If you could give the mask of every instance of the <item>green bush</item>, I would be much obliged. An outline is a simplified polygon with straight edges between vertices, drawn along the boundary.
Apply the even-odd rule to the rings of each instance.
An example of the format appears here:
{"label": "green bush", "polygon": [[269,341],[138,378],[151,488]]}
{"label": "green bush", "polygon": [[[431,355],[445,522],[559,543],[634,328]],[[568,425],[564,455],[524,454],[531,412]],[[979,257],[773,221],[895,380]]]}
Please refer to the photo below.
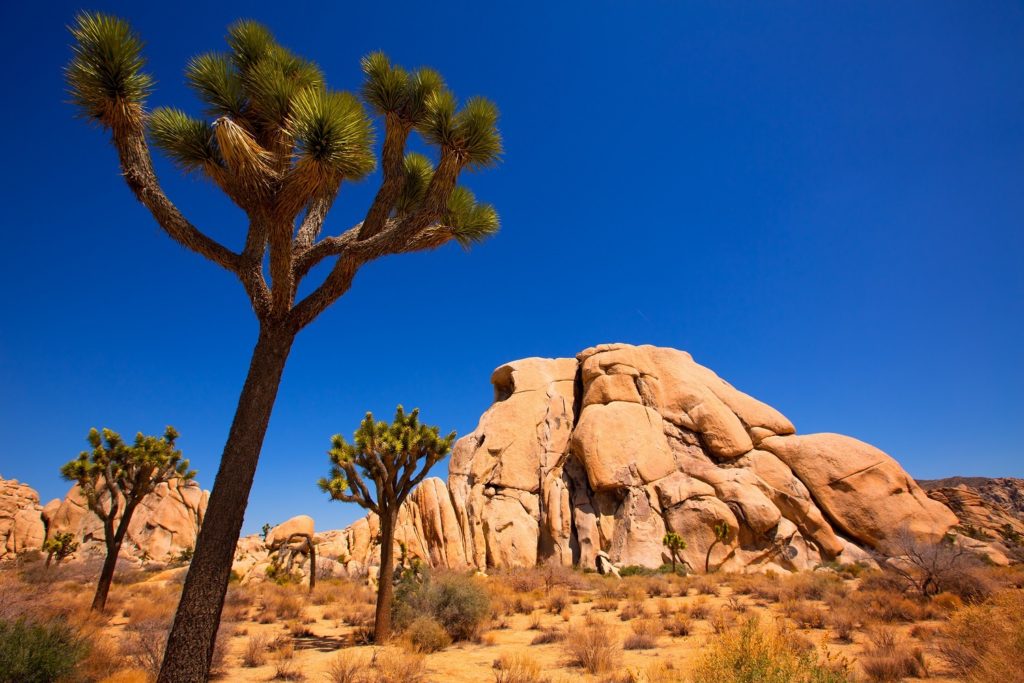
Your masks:
{"label": "green bush", "polygon": [[705,654],[694,669],[693,683],[851,683],[855,680],[846,660],[820,659],[813,645],[776,626],[763,627],[755,616],[740,626],[726,630],[710,639],[705,649]]}
{"label": "green bush", "polygon": [[414,580],[403,581],[398,585],[393,611],[394,622],[399,628],[406,629],[419,617],[428,616],[437,621],[454,641],[468,640],[475,636],[490,612],[490,597],[485,588],[477,581],[469,577],[456,574],[429,575],[420,583]]}
{"label": "green bush", "polygon": [[67,677],[72,674],[89,649],[89,643],[67,624],[57,622],[45,623],[35,623],[21,619],[14,621],[0,621],[0,683],[46,683]]}
{"label": "green bush", "polygon": [[422,616],[412,621],[406,629],[405,633],[414,647],[420,652],[427,654],[443,650],[452,643],[452,639],[445,628],[432,617]]}

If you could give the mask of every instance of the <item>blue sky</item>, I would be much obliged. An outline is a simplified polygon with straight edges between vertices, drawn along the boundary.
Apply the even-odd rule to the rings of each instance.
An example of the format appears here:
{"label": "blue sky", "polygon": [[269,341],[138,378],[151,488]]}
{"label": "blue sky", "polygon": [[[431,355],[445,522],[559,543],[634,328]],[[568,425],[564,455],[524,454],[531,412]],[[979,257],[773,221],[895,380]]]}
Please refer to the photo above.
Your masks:
{"label": "blue sky", "polygon": [[[421,407],[425,420],[464,434],[491,402],[490,370],[508,360],[531,356],[567,356],[596,343],[620,341],[681,347],[741,389],[781,409],[802,432],[835,431],[859,437],[888,451],[918,478],[959,475],[1024,476],[1019,436],[1024,410],[1024,10],[1018,2],[790,3],[416,3],[360,3],[326,9],[297,0],[289,3],[95,3],[84,7],[122,14],[142,33],[157,87],[150,103],[199,110],[181,75],[188,57],[223,45],[224,28],[239,16],[262,20],[288,46],[321,63],[333,88],[358,88],[360,55],[382,48],[401,64],[438,67],[458,95],[486,94],[500,104],[506,149],[504,165],[465,181],[502,213],[503,232],[469,254],[452,245],[434,253],[392,258],[365,267],[349,294],[300,335],[290,359],[257,473],[244,530],[308,512],[322,529],[343,526],[363,513],[357,507],[327,502],[314,483],[326,470],[330,434],[352,432],[365,410],[389,415],[397,403]],[[46,500],[65,493],[58,466],[78,453],[90,426],[154,433],[173,423],[204,485],[210,487],[255,339],[255,321],[240,287],[231,276],[166,239],[124,186],[105,135],[75,118],[61,82],[74,3],[4,3],[0,51],[9,68],[1,125],[7,131],[8,161],[0,169],[5,198],[0,273],[0,474],[32,483]],[[183,177],[160,160],[158,170],[172,199],[199,226],[236,247],[245,227],[240,213],[199,178]],[[375,187],[372,180],[346,188],[326,228],[339,233],[358,219]]]}

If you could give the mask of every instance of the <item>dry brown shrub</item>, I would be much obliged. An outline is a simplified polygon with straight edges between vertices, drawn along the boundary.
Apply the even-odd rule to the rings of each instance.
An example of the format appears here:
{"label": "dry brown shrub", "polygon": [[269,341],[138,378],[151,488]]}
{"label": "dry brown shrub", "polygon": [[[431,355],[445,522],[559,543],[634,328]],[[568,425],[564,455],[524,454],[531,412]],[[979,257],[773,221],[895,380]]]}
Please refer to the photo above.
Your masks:
{"label": "dry brown shrub", "polygon": [[632,633],[627,636],[623,645],[624,649],[631,650],[654,649],[657,645],[657,639],[663,631],[661,622],[652,618],[637,619],[631,623],[631,629]]}
{"label": "dry brown shrub", "polygon": [[548,627],[541,630],[531,641],[531,645],[538,645],[563,641],[566,635],[565,632],[553,627]]}
{"label": "dry brown shrub", "polygon": [[619,602],[618,598],[609,596],[602,596],[593,602],[592,610],[611,612],[618,610]]}
{"label": "dry brown shrub", "polygon": [[733,628],[736,624],[736,618],[733,612],[726,608],[721,608],[711,613],[708,620],[715,634],[721,634]]}
{"label": "dry brown shrub", "polygon": [[286,660],[280,660],[276,662],[274,674],[270,680],[295,681],[303,681],[305,677],[297,663],[294,660],[288,659]]}
{"label": "dry brown shrub", "polygon": [[528,630],[540,630],[542,626],[543,616],[540,612],[536,612],[531,615],[528,625]]}
{"label": "dry brown shrub", "polygon": [[800,629],[821,629],[826,627],[826,615],[825,611],[814,605],[802,600],[783,604],[783,610],[787,616],[793,620]]}
{"label": "dry brown shrub", "polygon": [[676,610],[672,603],[667,599],[664,598],[659,600],[657,605],[658,613],[663,619],[670,617]]}
{"label": "dry brown shrub", "polygon": [[517,567],[505,570],[494,578],[500,577],[500,583],[509,586],[513,591],[521,593],[529,593],[539,589],[545,581],[536,567]]}
{"label": "dry brown shrub", "polygon": [[707,619],[710,614],[711,610],[708,599],[701,597],[693,602],[689,607],[689,612],[692,618],[699,620]]}
{"label": "dry brown shrub", "polygon": [[375,651],[372,660],[367,683],[423,683],[427,680],[425,656],[421,654],[411,653],[396,649],[389,648],[385,651],[381,650]]}
{"label": "dry brown shrub", "polygon": [[696,578],[692,587],[695,588],[700,595],[717,596],[720,590],[719,579],[712,575],[705,574]]}
{"label": "dry brown shrub", "polygon": [[262,666],[266,661],[269,644],[269,638],[261,634],[257,634],[250,637],[246,642],[245,648],[243,652],[242,661],[243,667],[252,668]]}
{"label": "dry brown shrub", "polygon": [[535,661],[522,654],[504,654],[493,663],[495,683],[548,683],[551,679],[542,675],[540,667]]}
{"label": "dry brown shrub", "polygon": [[829,612],[827,620],[829,626],[834,632],[837,638],[840,642],[849,643],[853,641],[853,634],[858,624],[857,618],[852,610],[845,608],[838,608]]}
{"label": "dry brown shrub", "polygon": [[565,651],[573,665],[579,666],[592,674],[602,674],[615,668],[619,660],[620,650],[610,627],[602,621],[589,617],[581,626],[571,628],[565,639]]}
{"label": "dry brown shrub", "polygon": [[364,655],[357,653],[342,651],[331,660],[325,673],[328,683],[361,683],[365,680],[363,674],[369,667],[369,660]]}
{"label": "dry brown shrub", "polygon": [[928,674],[923,652],[919,647],[909,645],[891,629],[884,627],[879,627],[869,631],[870,646],[866,648],[860,659],[861,666],[869,680],[879,682],[900,681],[907,677],[925,678]]}
{"label": "dry brown shrub", "polygon": [[692,632],[694,627],[692,619],[689,614],[684,611],[679,611],[674,613],[664,622],[665,628],[670,635],[677,637],[683,637],[688,635]]}
{"label": "dry brown shrub", "polygon": [[440,651],[451,645],[452,639],[442,624],[430,616],[421,616],[411,622],[404,632],[413,652],[429,654]]}
{"label": "dry brown shrub", "polygon": [[1004,682],[1016,679],[1020,674],[1020,663],[1024,659],[1024,593],[1019,590],[1009,590],[998,594],[987,603],[969,606],[955,613],[942,631],[939,647],[941,654],[958,675],[971,682]]}
{"label": "dry brown shrub", "polygon": [[570,598],[568,592],[563,588],[557,588],[549,593],[546,600],[546,608],[549,613],[554,614],[561,613],[570,603]]}
{"label": "dry brown shrub", "polygon": [[626,621],[645,616],[646,612],[643,600],[641,599],[630,599],[622,608],[619,613],[619,616],[622,621]]}
{"label": "dry brown shrub", "polygon": [[287,586],[279,586],[275,584],[265,584],[261,596],[262,610],[260,617],[260,623],[270,623],[302,618],[305,605],[305,593],[300,593],[298,588]]}

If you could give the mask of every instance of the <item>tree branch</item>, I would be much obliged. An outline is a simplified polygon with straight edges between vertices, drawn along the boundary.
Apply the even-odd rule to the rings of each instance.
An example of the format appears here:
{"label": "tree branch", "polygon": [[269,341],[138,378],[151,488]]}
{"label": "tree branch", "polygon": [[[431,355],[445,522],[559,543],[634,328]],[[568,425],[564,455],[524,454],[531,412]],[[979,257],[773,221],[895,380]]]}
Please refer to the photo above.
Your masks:
{"label": "tree branch", "polygon": [[385,115],[385,139],[382,150],[382,169],[383,177],[381,185],[366,215],[359,232],[359,239],[364,240],[374,236],[383,230],[393,208],[402,191],[405,182],[404,161],[406,142],[412,126],[405,122],[395,113]]}
{"label": "tree branch", "polygon": [[118,153],[123,174],[129,187],[138,200],[145,206],[168,235],[183,246],[203,256],[231,272],[238,272],[239,256],[194,227],[165,195],[153,170],[151,158],[142,125],[114,128],[113,141]]}

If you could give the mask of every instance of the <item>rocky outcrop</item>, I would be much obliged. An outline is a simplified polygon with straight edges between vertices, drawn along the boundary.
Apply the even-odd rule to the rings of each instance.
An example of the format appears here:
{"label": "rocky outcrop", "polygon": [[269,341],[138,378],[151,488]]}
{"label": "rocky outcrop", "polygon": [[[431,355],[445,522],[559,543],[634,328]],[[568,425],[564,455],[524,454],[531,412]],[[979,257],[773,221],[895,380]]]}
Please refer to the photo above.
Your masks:
{"label": "rocky outcrop", "polygon": [[[429,484],[431,498],[445,513],[424,522],[418,502],[403,510],[403,537],[411,552],[433,565],[491,567],[531,565],[546,562],[593,566],[603,551],[614,564],[657,566],[669,559],[661,541],[667,530],[677,532],[688,542],[682,558],[697,572],[708,566],[738,571],[811,569],[826,560],[854,561],[867,559],[866,549],[881,553],[893,552],[892,535],[904,529],[921,539],[939,540],[958,520],[945,505],[928,497],[894,459],[868,444],[837,434],[796,435],[794,425],[775,409],[738,390],[683,352],[666,348],[609,344],[584,350],[574,359],[526,359],[502,365],[491,375],[496,398],[475,429],[454,445],[446,497],[438,479]],[[372,566],[377,555],[375,519],[371,516],[326,539],[352,569]]]}
{"label": "rocky outcrop", "polygon": [[[128,558],[167,561],[176,557],[188,548],[193,548],[205,512],[209,494],[193,481],[174,480],[158,485],[153,493],[146,497],[135,511],[129,524],[121,554]],[[105,554],[104,533],[101,520],[87,508],[85,498],[75,484],[62,501],[53,501],[44,508],[42,515],[49,535],[60,532],[72,532],[80,544],[79,555]]]}
{"label": "rocky outcrop", "polygon": [[5,480],[0,477],[0,559],[4,559],[26,550],[37,549],[41,547],[45,537],[45,528],[40,515],[42,510],[39,504],[39,495],[34,489],[15,480]]}
{"label": "rocky outcrop", "polygon": [[1001,558],[1024,560],[1024,479],[1000,478],[995,479],[955,477],[947,479],[920,482],[930,497],[950,508],[956,515],[959,521],[958,528],[961,534],[988,548],[988,557],[999,564]]}

